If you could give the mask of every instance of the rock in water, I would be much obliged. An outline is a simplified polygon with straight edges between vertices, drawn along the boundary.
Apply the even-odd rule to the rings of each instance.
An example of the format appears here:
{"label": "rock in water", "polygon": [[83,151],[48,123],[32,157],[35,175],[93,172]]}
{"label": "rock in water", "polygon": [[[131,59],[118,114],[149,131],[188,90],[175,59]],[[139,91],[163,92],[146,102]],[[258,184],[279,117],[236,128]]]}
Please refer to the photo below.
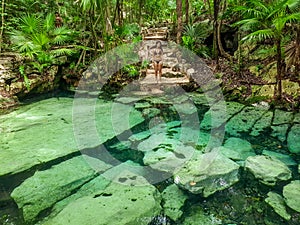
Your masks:
{"label": "rock in water", "polygon": [[173,220],[176,221],[182,216],[183,212],[181,209],[183,206],[187,197],[182,190],[177,187],[178,186],[174,184],[169,186],[163,191],[162,196],[162,197],[164,201],[163,207],[164,211],[164,214]]}
{"label": "rock in water", "polygon": [[220,190],[223,190],[231,186],[238,181],[238,175],[239,165],[233,161],[224,156],[217,151],[213,151],[205,154],[196,153],[191,160],[187,162],[179,172],[175,174],[175,178],[179,186],[195,194],[202,194],[205,198]]}
{"label": "rock in water", "polygon": [[283,195],[285,199],[286,204],[295,211],[300,212],[300,180],[297,180],[293,181],[289,184],[285,186],[284,185],[283,191]]}
{"label": "rock in water", "polygon": [[[24,219],[25,221],[32,222],[36,220],[38,216],[42,211],[51,207],[57,202],[71,195],[73,191],[77,189],[95,176],[96,172],[87,162],[87,158],[83,158],[82,155],[56,165],[49,169],[44,171],[38,171],[31,177],[27,179],[10,194],[21,210],[22,208]],[[90,162],[97,163],[100,172],[100,167],[102,167],[102,172],[112,166],[107,165],[99,160],[90,158]]]}
{"label": "rock in water", "polygon": [[223,154],[229,158],[233,159],[234,160],[245,160],[250,156],[255,156],[255,152],[253,150],[251,145],[248,141],[233,137],[232,138],[228,138],[223,146],[227,149],[221,148],[222,155]]}
{"label": "rock in water", "polygon": [[193,206],[191,209],[191,211],[187,217],[185,219],[182,224],[185,225],[213,225],[222,224],[222,220],[218,219],[212,215],[210,215],[204,212],[204,211],[201,207],[197,206]]}
{"label": "rock in water", "polygon": [[291,129],[288,135],[287,141],[289,150],[292,153],[300,153],[300,143],[299,139],[300,135],[300,124],[295,124]]}
{"label": "rock in water", "polygon": [[258,155],[256,156],[252,156],[248,157],[245,164],[245,168],[248,170],[262,183],[269,186],[273,186],[275,185],[277,181],[285,181],[291,179],[292,175],[291,172],[287,166],[281,161],[273,157],[267,156]]}
{"label": "rock in water", "polygon": [[291,219],[291,215],[286,211],[286,208],[284,200],[280,195],[274,192],[270,192],[269,191],[268,196],[265,200],[274,210],[276,213],[286,220],[290,220]]}
{"label": "rock in water", "polygon": [[89,196],[78,199],[67,206],[55,217],[44,223],[44,225],[64,225],[68,224],[77,225],[93,225],[97,224],[116,225],[126,225],[146,224],[150,223],[153,218],[159,214],[161,210],[160,203],[160,197],[159,193],[155,187],[149,184],[146,186],[133,186],[123,185],[116,183],[111,183],[105,190],[101,190]]}

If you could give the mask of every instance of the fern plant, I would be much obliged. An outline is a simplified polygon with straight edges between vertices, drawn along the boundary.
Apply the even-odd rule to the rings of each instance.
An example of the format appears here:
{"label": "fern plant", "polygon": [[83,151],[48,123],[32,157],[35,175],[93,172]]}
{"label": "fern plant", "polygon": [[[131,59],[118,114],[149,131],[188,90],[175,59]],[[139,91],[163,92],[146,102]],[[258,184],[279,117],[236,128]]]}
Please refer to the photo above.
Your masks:
{"label": "fern plant", "polygon": [[44,19],[37,15],[28,14],[23,16],[19,19],[19,23],[18,27],[10,32],[10,38],[13,45],[12,49],[31,60],[31,65],[43,74],[46,68],[50,66],[55,64],[59,64],[59,56],[67,56],[71,55],[75,53],[75,49],[71,49],[62,46],[73,40],[73,31],[64,26],[55,28],[55,18],[53,14],[48,14]]}

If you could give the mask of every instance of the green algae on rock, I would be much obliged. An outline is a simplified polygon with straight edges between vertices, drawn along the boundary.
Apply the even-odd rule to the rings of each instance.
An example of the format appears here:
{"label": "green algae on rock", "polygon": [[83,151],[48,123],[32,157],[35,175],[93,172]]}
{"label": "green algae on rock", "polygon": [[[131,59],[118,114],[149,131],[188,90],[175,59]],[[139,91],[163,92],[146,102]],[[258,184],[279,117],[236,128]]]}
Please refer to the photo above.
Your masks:
{"label": "green algae on rock", "polygon": [[162,192],[163,206],[163,210],[165,215],[166,215],[174,221],[176,221],[181,217],[183,213],[182,208],[184,204],[188,197],[187,196],[182,190],[178,188],[176,184],[173,184],[169,186]]}
{"label": "green algae on rock", "polygon": [[251,144],[247,141],[239,138],[231,137],[226,140],[224,146],[226,148],[220,148],[221,152],[229,158],[233,159],[234,160],[245,160],[250,156],[255,156],[255,153],[253,149],[252,148]]}
{"label": "green algae on rock", "polygon": [[[82,104],[79,108],[86,111],[95,110],[95,116],[92,122],[96,125],[98,138],[90,141],[88,133],[90,129],[89,124],[85,115],[78,112],[76,118],[72,117],[73,103],[73,98],[51,98],[27,105],[8,114],[0,116],[0,144],[2,148],[0,152],[0,163],[1,165],[0,176],[25,171],[35,166],[46,163],[52,160],[77,152],[83,148],[90,148],[98,146],[110,139],[129,129],[128,125],[124,125],[123,112],[130,110],[130,116],[126,122],[132,127],[142,122],[143,119],[140,113],[129,106],[119,104],[118,107],[124,111],[113,110],[114,118],[114,125],[112,122],[112,111],[113,103],[100,100],[91,108],[87,102],[92,100],[86,100],[82,99]],[[74,119],[76,119],[77,133],[77,137],[74,137]],[[76,140],[79,144],[82,148],[79,149]],[[115,125],[118,124],[117,130]]]}
{"label": "green algae on rock", "polygon": [[286,220],[290,220],[291,219],[291,215],[287,212],[284,200],[282,196],[274,192],[270,192],[269,191],[268,196],[265,200],[274,210],[277,214]]}
{"label": "green algae on rock", "polygon": [[225,127],[226,133],[227,133],[233,136],[237,136],[237,137],[241,136],[241,133],[250,132],[252,128],[258,119],[260,119],[264,115],[267,110],[265,109],[260,109],[253,107],[245,107],[242,111],[232,117],[227,123]]}
{"label": "green algae on rock", "polygon": [[[31,177],[25,180],[21,185],[14,189],[11,195],[19,207],[23,212],[24,220],[31,222],[36,220],[40,212],[53,206],[58,201],[69,196],[72,192],[88,181],[92,179],[96,174],[98,172],[104,171],[111,167],[111,166],[93,158],[79,156],[63,162],[45,171],[38,171]],[[90,166],[88,161],[94,164],[97,164],[99,171],[96,171]]]}
{"label": "green algae on rock", "polygon": [[185,225],[206,225],[213,225],[222,224],[222,221],[213,216],[206,213],[204,211],[200,206],[195,206],[197,207],[192,207],[191,211],[187,217],[185,219],[182,224]]}
{"label": "green algae on rock", "polygon": [[226,189],[239,181],[238,176],[239,165],[234,162],[221,154],[217,151],[213,151],[209,153],[203,154],[199,152],[195,152],[193,158],[187,162],[179,172],[175,173],[174,178],[180,187],[189,191],[194,194],[202,194],[205,198],[211,195],[217,191]]}
{"label": "green algae on rock", "polygon": [[289,133],[288,134],[287,140],[288,148],[291,153],[300,153],[300,143],[299,139],[300,135],[300,124],[294,124]]}
{"label": "green algae on rock", "polygon": [[80,225],[84,224],[87,225],[103,224],[112,225],[125,225],[148,224],[156,216],[160,214],[161,209],[160,202],[161,198],[159,193],[155,187],[149,184],[146,186],[133,186],[123,185],[115,183],[111,183],[108,187],[103,190],[96,191],[93,195],[83,197],[76,200],[67,205],[63,210],[54,217],[43,223],[45,225],[67,225],[65,224]]}
{"label": "green algae on rock", "polygon": [[256,155],[258,156],[251,156],[246,159],[245,168],[253,174],[255,178],[259,180],[262,183],[269,186],[273,186],[276,185],[277,181],[286,181],[292,178],[292,174],[289,168],[281,161],[276,158],[268,156]]}
{"label": "green algae on rock", "polygon": [[298,212],[300,212],[300,180],[293,180],[295,181],[290,181],[292,182],[283,187],[283,194],[286,204],[292,209]]}

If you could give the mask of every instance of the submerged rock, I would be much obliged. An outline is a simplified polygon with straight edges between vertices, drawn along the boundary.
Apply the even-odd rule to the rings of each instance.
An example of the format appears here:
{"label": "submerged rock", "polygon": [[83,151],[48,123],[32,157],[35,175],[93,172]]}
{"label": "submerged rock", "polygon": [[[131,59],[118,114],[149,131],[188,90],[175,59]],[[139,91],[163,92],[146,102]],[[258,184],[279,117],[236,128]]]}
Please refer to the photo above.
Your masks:
{"label": "submerged rock", "polygon": [[258,155],[256,156],[252,156],[248,157],[245,164],[245,168],[251,172],[254,176],[256,178],[262,183],[269,186],[275,186],[277,181],[285,181],[291,179],[292,175],[290,170],[289,169],[284,163],[277,159],[273,157],[267,156]]}
{"label": "submerged rock", "polygon": [[161,209],[160,202],[161,198],[159,193],[154,186],[149,184],[146,186],[133,186],[123,185],[115,183],[111,183],[108,187],[103,190],[99,190],[92,195],[80,198],[72,202],[68,205],[58,214],[54,217],[43,223],[45,225],[64,225],[68,224],[77,225],[91,225],[100,224],[113,225],[136,224],[147,224],[151,222],[152,218],[160,214]]}
{"label": "submerged rock", "polygon": [[256,155],[251,145],[248,141],[239,138],[231,137],[233,138],[228,138],[225,143],[223,148],[220,149],[222,154],[223,154],[229,158],[233,159],[234,160],[245,160],[250,156],[254,156]]}
{"label": "submerged rock", "polygon": [[242,111],[232,117],[227,123],[225,127],[227,133],[233,136],[241,136],[241,133],[246,133],[250,132],[250,131],[258,119],[260,119],[264,114],[267,110],[259,109],[258,109],[254,107],[245,107]]}
{"label": "submerged rock", "polygon": [[175,140],[170,139],[170,140],[165,142],[161,144],[156,148],[152,150],[148,151],[145,152],[145,155],[143,159],[144,164],[151,167],[152,168],[160,171],[173,173],[176,170],[180,169],[186,161],[188,161],[192,156],[196,150],[193,147],[184,145],[180,142]]}
{"label": "submerged rock", "polygon": [[[42,211],[51,207],[57,202],[69,196],[75,190],[91,179],[96,175],[96,172],[104,171],[111,167],[111,166],[104,163],[99,160],[88,157],[79,156],[61,163],[45,171],[38,171],[31,177],[27,179],[11,193],[12,198],[14,199],[20,209],[22,209],[24,220],[31,222],[36,220],[38,216]],[[96,171],[88,164],[91,163],[98,166],[98,171]]]}
{"label": "submerged rock", "polygon": [[178,188],[177,185],[174,184],[169,186],[162,192],[162,198],[164,202],[163,205],[164,214],[170,218],[174,221],[176,221],[182,216],[183,212],[181,208],[182,208],[187,198],[188,198],[181,189]]}
{"label": "submerged rock", "polygon": [[294,116],[294,123],[300,123],[300,113],[296,113]]}
{"label": "submerged rock", "polygon": [[300,153],[300,143],[299,139],[300,135],[300,124],[295,124],[291,129],[288,135],[287,142],[289,151],[292,153]]}
{"label": "submerged rock", "polygon": [[263,131],[271,126],[271,122],[273,117],[273,113],[272,111],[268,111],[257,121],[256,122],[253,126],[250,135],[255,136],[256,136],[260,135]]}
{"label": "submerged rock", "polygon": [[222,224],[222,221],[213,216],[206,213],[204,211],[200,206],[194,206],[196,207],[192,207],[191,211],[187,217],[185,219],[182,224],[185,225],[213,225]]}
{"label": "submerged rock", "polygon": [[[96,147],[140,123],[144,120],[139,112],[129,106],[105,101],[100,99],[96,101],[92,99],[66,98],[63,97],[59,98],[52,98],[36,102],[22,107],[6,115],[0,115],[0,144],[1,148],[0,155],[0,166],[1,164],[0,176],[11,174],[15,174],[29,169],[35,166],[48,163],[53,160],[78,152],[83,149]],[[124,113],[130,111],[130,115],[125,121],[124,117]],[[95,132],[92,131],[91,125],[95,126]],[[92,116],[92,111],[96,113]],[[114,108],[113,113],[112,117],[112,108]]]}
{"label": "submerged rock", "polygon": [[225,104],[222,102],[212,105],[211,108],[205,114],[203,119],[201,123],[201,128],[205,130],[209,130],[211,129],[220,127],[222,125],[235,114],[243,109],[244,105],[243,105],[239,103],[232,102],[228,102]]}
{"label": "submerged rock", "polygon": [[293,180],[295,181],[290,181],[292,182],[283,187],[283,194],[286,204],[292,209],[298,212],[300,212],[300,180]]}
{"label": "submerged rock", "polygon": [[264,150],[263,150],[262,154],[268,156],[274,157],[278,159],[284,163],[288,166],[294,166],[298,164],[293,160],[293,158],[286,154],[284,154],[272,151]]}
{"label": "submerged rock", "polygon": [[272,131],[271,136],[274,137],[275,137],[282,142],[286,141],[286,134],[288,130],[289,126],[288,124],[282,124],[284,125],[271,126]]}
{"label": "submerged rock", "polygon": [[274,113],[273,124],[273,125],[277,125],[289,123],[293,121],[293,113],[291,112],[287,112],[282,110],[276,109]]}
{"label": "submerged rock", "polygon": [[265,200],[274,210],[277,214],[286,220],[290,220],[291,219],[291,215],[287,212],[284,200],[282,196],[274,192],[270,192],[269,191],[268,196]]}
{"label": "submerged rock", "polygon": [[196,153],[191,160],[187,162],[179,172],[174,175],[175,179],[179,186],[195,194],[202,194],[205,198],[211,195],[217,191],[226,189],[238,181],[238,175],[239,165],[234,162],[221,154],[217,151],[212,151],[212,152],[204,154],[194,152]]}

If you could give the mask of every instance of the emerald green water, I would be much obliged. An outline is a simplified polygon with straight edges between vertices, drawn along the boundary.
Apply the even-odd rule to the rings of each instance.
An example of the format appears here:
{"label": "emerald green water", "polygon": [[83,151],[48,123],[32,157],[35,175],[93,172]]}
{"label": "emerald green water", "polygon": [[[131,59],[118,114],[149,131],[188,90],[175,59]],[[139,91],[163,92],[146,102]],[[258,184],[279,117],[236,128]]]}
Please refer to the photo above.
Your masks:
{"label": "emerald green water", "polygon": [[[26,223],[23,219],[23,213],[14,200],[10,195],[15,188],[21,185],[24,181],[33,176],[36,171],[47,171],[54,165],[59,165],[63,162],[83,154],[94,157],[98,154],[96,145],[88,146],[85,151],[79,152],[74,141],[72,122],[72,106],[73,100],[69,95],[51,97],[46,100],[39,99],[22,106],[12,112],[8,112],[0,117],[1,124],[0,135],[2,157],[0,183],[0,224],[13,224],[17,225],[42,223],[43,219],[51,214],[52,206],[38,214],[38,220]],[[300,214],[294,210],[287,207],[288,212],[292,218],[286,220],[279,216],[265,201],[269,191],[282,193],[282,188],[292,180],[299,180],[297,169],[300,159],[299,154],[290,154],[286,140],[279,140],[281,136],[286,136],[295,123],[292,119],[289,123],[284,123],[288,127],[284,135],[279,135],[270,127],[263,129],[257,137],[250,134],[253,129],[241,130],[236,137],[229,126],[222,125],[224,129],[223,145],[230,138],[235,137],[249,142],[255,155],[262,155],[266,150],[287,155],[294,164],[288,166],[292,173],[292,178],[286,181],[280,181],[274,186],[268,186],[260,182],[248,171],[244,169],[242,160],[237,160],[240,165],[239,172],[239,181],[225,189],[216,192],[208,197],[204,197],[200,194],[195,194],[183,189],[186,200],[180,209],[183,213],[177,221],[172,221],[163,211],[147,220],[152,222],[140,222],[140,224],[149,224],[153,225],[166,224],[254,224],[271,224],[275,225],[284,224],[295,225],[300,223]],[[135,108],[130,114],[136,123],[131,123],[130,130],[119,130],[117,136],[113,135],[111,128],[103,129],[103,123],[111,118],[109,114],[116,111],[109,111],[113,102],[100,99],[96,108],[96,127],[104,133],[103,145],[108,152],[117,162],[113,161],[109,158],[100,158],[105,162],[117,166],[129,160],[141,166],[145,166],[145,157],[147,153],[139,150],[145,141],[157,132],[173,140],[181,140],[184,135],[185,146],[193,147],[197,151],[205,153],[208,142],[204,137],[210,136],[213,132],[209,129],[204,129],[200,125],[210,107],[204,101],[195,103],[197,110],[194,114],[178,112],[178,108],[167,102],[159,102],[145,98],[134,103],[146,104],[140,107],[129,104],[127,106]],[[144,177],[161,193],[168,187],[176,182],[170,173],[160,171],[151,167],[148,171],[150,175]],[[162,148],[172,150],[172,145],[168,143],[163,143],[156,147],[154,143],[150,142],[149,146],[154,152]],[[199,119],[199,124],[188,120],[192,114]],[[227,123],[239,114],[242,108],[231,115]],[[195,140],[192,136],[195,129],[201,137]],[[143,132],[150,132],[143,138],[139,139],[134,136],[144,134]],[[31,148],[32,154],[25,153],[26,148]],[[69,195],[75,194],[80,188],[75,188]],[[5,164],[3,159],[14,158]],[[117,117],[122,118],[122,112],[118,112]],[[13,154],[5,153],[8,151],[17,151]],[[156,176],[161,176],[161,179],[156,179]],[[198,95],[192,97],[197,100]],[[65,152],[58,152],[63,148]],[[101,220],[94,224],[101,224]],[[165,202],[161,201],[162,207]],[[46,134],[47,138],[43,139]]]}

